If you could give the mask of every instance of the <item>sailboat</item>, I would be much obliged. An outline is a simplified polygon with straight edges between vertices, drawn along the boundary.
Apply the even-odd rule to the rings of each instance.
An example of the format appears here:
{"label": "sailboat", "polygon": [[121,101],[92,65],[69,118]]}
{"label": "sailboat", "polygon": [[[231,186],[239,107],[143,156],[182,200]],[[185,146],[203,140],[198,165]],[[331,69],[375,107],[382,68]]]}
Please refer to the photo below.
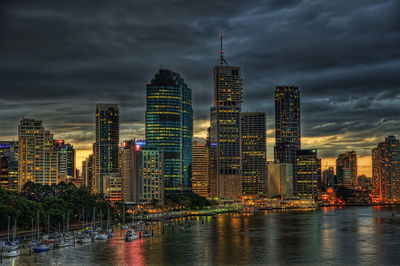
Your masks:
{"label": "sailboat", "polygon": [[37,243],[32,249],[33,252],[37,253],[42,252],[49,251],[49,246],[45,245],[47,244],[40,243],[40,231],[39,214],[39,210],[37,213],[37,222],[38,228]]}
{"label": "sailboat", "polygon": [[16,219],[15,219],[13,235],[13,242],[9,242],[10,221],[10,215],[8,218],[8,243],[4,245],[3,246],[3,250],[5,250],[5,252],[3,252],[3,257],[7,258],[12,257],[16,257],[20,255],[20,250],[18,250],[19,246],[19,242],[20,241],[16,240]]}

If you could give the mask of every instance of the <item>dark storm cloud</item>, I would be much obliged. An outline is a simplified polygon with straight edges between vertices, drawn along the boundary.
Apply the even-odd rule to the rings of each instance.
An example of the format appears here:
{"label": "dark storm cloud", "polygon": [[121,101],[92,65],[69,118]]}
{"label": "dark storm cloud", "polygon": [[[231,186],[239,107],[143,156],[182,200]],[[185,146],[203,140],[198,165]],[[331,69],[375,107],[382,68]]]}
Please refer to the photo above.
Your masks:
{"label": "dark storm cloud", "polygon": [[377,142],[389,134],[399,134],[400,108],[400,2],[360,0],[349,1],[167,1],[12,1],[6,1],[1,4],[0,33],[0,98],[0,136],[15,136],[18,120],[23,116],[40,119],[58,135],[80,143],[90,143],[93,139],[95,102],[111,102],[120,104],[121,122],[121,134],[125,138],[143,134],[145,99],[145,85],[150,81],[158,67],[170,68],[181,73],[193,91],[195,125],[203,129],[208,118],[213,95],[212,66],[218,63],[219,31],[224,33],[224,48],[227,61],[231,64],[241,66],[244,79],[244,110],[266,111],[268,116],[268,129],[274,129],[273,91],[276,85],[297,85],[301,90],[303,138],[331,137],[331,143],[316,143],[323,156],[334,156],[336,151],[353,146],[366,154],[374,143],[365,142],[364,138],[375,137]]}

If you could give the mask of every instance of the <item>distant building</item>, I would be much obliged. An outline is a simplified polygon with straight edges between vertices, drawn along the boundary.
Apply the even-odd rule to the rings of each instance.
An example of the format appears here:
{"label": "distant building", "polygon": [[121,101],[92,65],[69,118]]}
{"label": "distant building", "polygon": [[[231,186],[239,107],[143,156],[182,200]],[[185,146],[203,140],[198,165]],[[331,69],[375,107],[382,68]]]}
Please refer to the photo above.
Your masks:
{"label": "distant building", "polygon": [[[56,146],[56,150],[58,153],[58,171],[59,179],[60,183],[62,181],[66,183],[72,182],[72,178],[73,179],[77,178],[75,162],[76,156],[75,150],[71,144],[67,143],[59,146]],[[79,181],[74,181],[77,182]]]}
{"label": "distant building", "polygon": [[90,154],[82,163],[82,184],[87,187],[88,187],[92,190],[94,189],[95,179],[95,158],[93,154]]}
{"label": "distant building", "polygon": [[141,202],[144,203],[146,202],[149,203],[156,201],[159,203],[164,204],[164,158],[163,151],[156,147],[147,146],[143,146],[141,149],[141,166],[140,171],[142,183],[141,196]]}
{"label": "distant building", "polygon": [[122,197],[125,202],[132,202],[139,203],[141,199],[141,191],[143,183],[140,177],[141,158],[142,154],[141,151],[141,147],[145,145],[145,141],[137,141],[133,139],[122,142],[120,153],[120,167],[122,190]]}
{"label": "distant building", "polygon": [[323,175],[322,182],[325,187],[334,187],[335,183],[336,185],[335,178],[336,178],[334,173],[334,169],[333,167],[329,167],[329,168],[323,171]]}
{"label": "distant building", "polygon": [[11,190],[17,190],[18,188],[18,141],[0,141],[0,187],[2,187]]}
{"label": "distant building", "polygon": [[241,131],[242,141],[241,145],[242,155],[242,170],[243,174],[242,181],[242,191],[243,197],[248,198],[267,197],[267,168],[266,163],[267,159],[266,136],[266,114],[263,112],[243,112],[241,115]]}
{"label": "distant building", "polygon": [[119,151],[119,109],[117,104],[96,104],[96,129],[95,156],[95,163],[96,183],[94,189],[96,192],[105,193],[104,176],[113,177],[119,173],[119,163],[118,159]]}
{"label": "distant building", "polygon": [[268,175],[268,197],[271,198],[277,197],[284,198],[293,196],[293,168],[292,164],[280,163],[282,164],[276,164],[272,162],[267,163]]}
{"label": "distant building", "polygon": [[336,162],[336,173],[339,184],[340,184],[350,189],[352,189],[354,184],[356,184],[358,175],[357,174],[357,155],[355,151],[347,151],[343,154],[340,154],[337,159]]}
{"label": "distant building", "polygon": [[112,173],[104,175],[103,183],[104,187],[104,194],[107,199],[112,202],[118,202],[122,200],[122,193],[121,176],[117,173]]}
{"label": "distant building", "polygon": [[372,195],[375,202],[400,202],[400,141],[393,136],[388,136],[384,142],[378,144],[378,146],[372,150]]}
{"label": "distant building", "polygon": [[210,163],[210,185],[211,197],[217,197],[223,199],[227,199],[240,200],[242,195],[241,142],[241,105],[243,97],[242,94],[242,80],[239,66],[233,66],[221,65],[214,67],[214,104],[210,111],[210,131],[209,135]]}
{"label": "distant building", "polygon": [[207,197],[209,194],[209,179],[208,181],[209,155],[208,147],[206,142],[202,142],[197,140],[193,140],[192,145],[192,191],[197,194],[201,196]]}
{"label": "distant building", "polygon": [[151,83],[146,85],[146,111],[145,115],[146,141],[147,145],[163,150],[164,162],[164,183],[166,192],[170,193],[188,190],[191,190],[191,173],[193,122],[192,99],[191,90],[184,81],[180,74],[166,69],[159,69]]}
{"label": "distant building", "polygon": [[297,179],[295,170],[296,156],[296,152],[301,149],[300,112],[300,96],[298,87],[292,86],[278,86],[275,91],[275,138],[274,159],[275,163],[291,163],[294,167],[293,181],[294,183],[294,193],[297,194]]}
{"label": "distant building", "polygon": [[315,199],[318,195],[318,182],[319,174],[318,165],[317,150],[313,149],[311,150],[301,150],[297,151],[296,156],[296,170],[295,170],[297,178],[297,194],[300,198]]}

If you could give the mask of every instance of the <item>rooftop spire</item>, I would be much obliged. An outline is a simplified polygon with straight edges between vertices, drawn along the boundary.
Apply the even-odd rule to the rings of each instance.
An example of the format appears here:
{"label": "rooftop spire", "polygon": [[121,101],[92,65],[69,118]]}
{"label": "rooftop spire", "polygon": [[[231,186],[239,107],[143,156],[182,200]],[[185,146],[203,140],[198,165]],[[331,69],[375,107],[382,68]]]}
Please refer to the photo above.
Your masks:
{"label": "rooftop spire", "polygon": [[225,64],[228,65],[227,61],[224,59],[223,52],[224,54],[223,49],[223,35],[224,34],[220,33],[220,64],[223,65]]}

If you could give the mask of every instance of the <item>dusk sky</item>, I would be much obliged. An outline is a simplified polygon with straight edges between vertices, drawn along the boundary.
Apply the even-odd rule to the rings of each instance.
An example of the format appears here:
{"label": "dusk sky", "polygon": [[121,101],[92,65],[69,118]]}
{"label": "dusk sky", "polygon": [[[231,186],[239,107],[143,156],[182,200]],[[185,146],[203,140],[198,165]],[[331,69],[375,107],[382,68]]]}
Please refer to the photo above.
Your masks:
{"label": "dusk sky", "polygon": [[265,111],[267,115],[268,139],[268,159],[273,160],[274,130],[274,88],[279,85],[297,85],[301,92],[302,148],[317,148],[319,156],[324,158],[323,166],[335,164],[333,158],[344,151],[354,149],[361,156],[359,172],[370,176],[371,149],[389,135],[400,136],[400,1],[375,1],[363,0],[341,1],[232,1],[191,1],[187,0],[139,1],[53,1],[4,1],[0,5],[0,140],[17,139],[17,126],[22,116],[42,120],[45,127],[54,133],[54,137],[72,143],[78,151],[77,165],[80,169],[82,158],[89,154],[94,138],[95,104],[101,102],[118,103],[120,107],[120,140],[144,137],[145,88],[159,67],[170,69],[181,73],[193,93],[195,137],[205,137],[209,121],[209,109],[213,102],[213,66],[219,63],[219,33],[223,33],[225,57],[229,64],[240,66],[244,80],[244,100],[243,111]]}

